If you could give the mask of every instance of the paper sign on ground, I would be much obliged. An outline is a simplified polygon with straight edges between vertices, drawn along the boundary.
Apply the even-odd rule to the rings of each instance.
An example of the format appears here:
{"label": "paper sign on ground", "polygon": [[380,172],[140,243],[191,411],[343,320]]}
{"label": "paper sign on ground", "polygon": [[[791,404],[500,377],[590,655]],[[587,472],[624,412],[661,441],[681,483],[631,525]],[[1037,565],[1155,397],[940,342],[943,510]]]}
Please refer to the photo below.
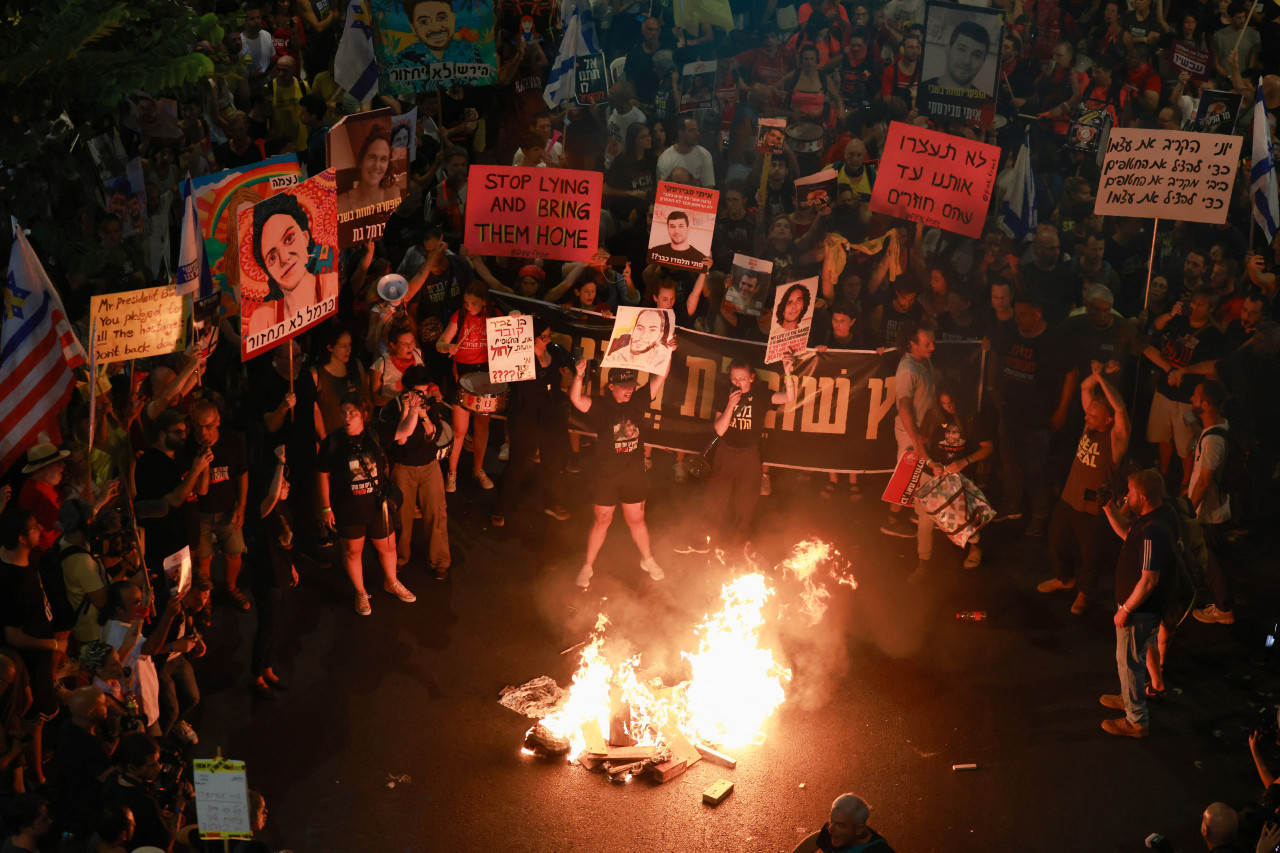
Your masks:
{"label": "paper sign on ground", "polygon": [[473,165],[469,171],[464,245],[474,254],[575,261],[590,260],[597,251],[603,178],[600,172],[560,169]]}
{"label": "paper sign on ground", "polygon": [[195,802],[201,839],[208,840],[250,839],[252,834],[245,762],[220,759],[193,759],[192,783],[195,789]]}
{"label": "paper sign on ground", "polygon": [[670,309],[644,308],[621,306],[618,310],[610,339],[601,366],[605,368],[632,368],[642,372],[662,376],[667,375],[675,345],[675,332],[676,328],[674,312]]}
{"label": "paper sign on ground", "polygon": [[719,195],[717,190],[659,181],[656,196],[649,243],[649,262],[687,270],[700,270],[710,255]]}
{"label": "paper sign on ground", "polygon": [[778,285],[771,317],[771,328],[764,360],[765,365],[781,361],[785,353],[797,354],[807,348],[818,292],[819,279],[814,277],[800,281]]}
{"label": "paper sign on ground", "polygon": [[1113,128],[1109,137],[1093,212],[1103,215],[1117,215],[1215,223],[1225,223],[1242,140],[1236,136],[1150,129]]}
{"label": "paper sign on ground", "polygon": [[975,238],[980,236],[993,192],[1000,151],[999,147],[899,122],[891,122],[870,203],[871,211],[907,219]]}
{"label": "paper sign on ground", "polygon": [[185,318],[182,297],[177,295],[175,287],[170,286],[98,295],[91,298],[91,326],[95,331],[93,345],[97,364],[143,358],[170,353],[183,348],[185,341]]}
{"label": "paper sign on ground", "polygon": [[773,266],[773,262],[735,253],[732,262],[729,286],[726,290],[724,300],[742,314],[756,318],[763,312],[765,296],[773,291],[771,287]]}
{"label": "paper sign on ground", "polygon": [[486,318],[486,331],[488,355],[489,379],[490,383],[506,383],[534,379],[536,375],[534,356],[533,318],[528,315],[504,316]]}

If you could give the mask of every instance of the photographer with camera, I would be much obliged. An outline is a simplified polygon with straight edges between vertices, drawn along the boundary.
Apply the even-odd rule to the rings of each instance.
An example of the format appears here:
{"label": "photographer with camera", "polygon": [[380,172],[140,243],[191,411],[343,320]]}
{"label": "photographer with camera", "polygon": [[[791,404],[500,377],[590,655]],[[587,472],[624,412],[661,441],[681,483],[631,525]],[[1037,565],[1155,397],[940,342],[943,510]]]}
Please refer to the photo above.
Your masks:
{"label": "photographer with camera", "polygon": [[73,809],[66,817],[73,834],[85,838],[96,810],[101,806],[102,785],[117,771],[112,762],[112,755],[117,746],[118,736],[107,724],[109,712],[108,700],[103,690],[91,685],[78,688],[67,694],[66,705],[69,713],[60,730],[57,759],[59,802]]}
{"label": "photographer with camera", "polygon": [[[174,770],[171,766],[162,768],[160,747],[155,739],[144,733],[131,733],[121,738],[115,754],[119,774],[105,784],[103,804],[123,804],[131,810],[135,819],[135,829],[131,844],[135,847],[153,846],[166,851],[172,848],[177,830],[182,825],[182,815],[192,796],[190,784],[182,780],[169,778]],[[156,785],[163,769],[166,774],[166,785]]]}

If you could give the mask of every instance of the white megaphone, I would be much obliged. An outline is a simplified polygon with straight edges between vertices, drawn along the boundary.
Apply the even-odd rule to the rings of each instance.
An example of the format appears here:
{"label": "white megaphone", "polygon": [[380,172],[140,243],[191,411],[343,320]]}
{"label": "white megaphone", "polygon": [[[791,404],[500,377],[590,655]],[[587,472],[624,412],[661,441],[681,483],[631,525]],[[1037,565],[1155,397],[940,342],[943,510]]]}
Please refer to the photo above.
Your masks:
{"label": "white megaphone", "polygon": [[376,289],[379,297],[393,306],[398,306],[405,296],[409,288],[406,278],[398,274],[392,273],[383,276],[377,281]]}

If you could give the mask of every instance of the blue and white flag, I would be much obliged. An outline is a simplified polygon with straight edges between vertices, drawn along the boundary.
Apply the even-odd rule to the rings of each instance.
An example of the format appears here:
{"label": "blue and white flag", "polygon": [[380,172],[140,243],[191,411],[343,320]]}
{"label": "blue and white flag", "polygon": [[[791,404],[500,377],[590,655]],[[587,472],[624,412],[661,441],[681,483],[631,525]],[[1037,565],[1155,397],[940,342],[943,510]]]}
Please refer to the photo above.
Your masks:
{"label": "blue and white flag", "polygon": [[213,284],[206,258],[204,240],[200,229],[195,197],[189,177],[183,187],[184,207],[179,250],[179,260],[176,293],[180,295],[192,294],[197,298],[211,295],[213,291]]}
{"label": "blue and white flag", "polygon": [[1274,241],[1280,221],[1280,197],[1278,197],[1276,167],[1268,119],[1269,115],[1264,102],[1262,83],[1260,80],[1257,91],[1253,116],[1253,142],[1250,193],[1252,201],[1254,218],[1266,236],[1269,244]]}
{"label": "blue and white flag", "polygon": [[362,104],[368,104],[377,93],[379,71],[374,49],[372,28],[368,0],[352,0],[347,7],[344,31],[335,56],[334,81]]}
{"label": "blue and white flag", "polygon": [[575,15],[579,16],[582,39],[585,45],[585,53],[600,53],[603,49],[599,43],[595,32],[593,15],[590,0],[563,0],[561,11],[560,20],[569,22]]}
{"label": "blue and white flag", "polygon": [[1029,127],[1024,132],[1024,138],[1019,149],[1007,188],[1005,198],[1000,207],[1000,226],[1006,234],[1018,241],[1024,241],[1033,237],[1038,224],[1035,196],[1034,179],[1030,162]]}
{"label": "blue and white flag", "polygon": [[570,99],[575,83],[576,57],[593,53],[583,35],[583,23],[581,9],[574,8],[570,17],[558,52],[550,67],[547,84],[544,90],[544,100],[550,109],[555,109]]}

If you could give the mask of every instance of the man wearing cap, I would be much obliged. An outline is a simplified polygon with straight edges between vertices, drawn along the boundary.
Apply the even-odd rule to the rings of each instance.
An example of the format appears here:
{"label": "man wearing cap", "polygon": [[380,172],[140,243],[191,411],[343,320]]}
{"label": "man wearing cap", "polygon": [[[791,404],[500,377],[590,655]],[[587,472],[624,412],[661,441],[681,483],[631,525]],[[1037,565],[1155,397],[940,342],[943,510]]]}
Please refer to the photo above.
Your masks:
{"label": "man wearing cap", "polygon": [[815,853],[820,850],[826,853],[844,853],[894,853],[889,844],[879,833],[867,825],[869,818],[869,807],[863,799],[851,793],[844,793],[832,803],[828,824],[806,838],[795,848],[794,853]]}
{"label": "man wearing cap", "polygon": [[665,573],[653,558],[644,512],[647,489],[644,462],[642,426],[645,414],[661,390],[666,377],[652,374],[644,389],[637,389],[637,372],[631,369],[611,369],[605,393],[593,398],[582,393],[587,360],[578,360],[570,390],[570,401],[577,410],[588,416],[596,435],[596,482],[593,489],[594,522],[589,534],[585,561],[575,583],[585,590],[593,574],[593,563],[603,544],[617,504],[621,503],[624,517],[634,541],[642,556],[641,567],[655,580],[663,579]]}

